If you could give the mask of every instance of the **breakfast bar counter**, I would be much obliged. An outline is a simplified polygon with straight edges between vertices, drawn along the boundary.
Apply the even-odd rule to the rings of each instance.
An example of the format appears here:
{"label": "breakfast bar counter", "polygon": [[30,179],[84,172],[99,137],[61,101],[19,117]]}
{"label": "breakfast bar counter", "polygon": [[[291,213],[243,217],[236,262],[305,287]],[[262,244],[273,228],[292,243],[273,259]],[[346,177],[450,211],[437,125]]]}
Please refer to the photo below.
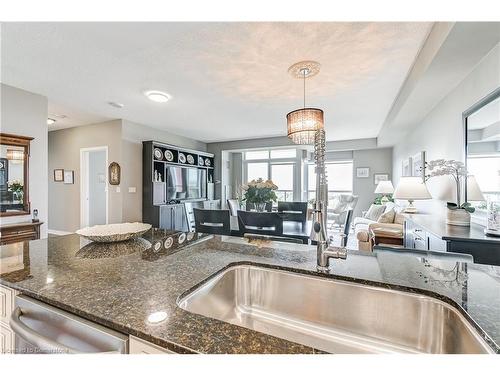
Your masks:
{"label": "breakfast bar counter", "polygon": [[[390,253],[367,254],[351,250],[346,260],[331,260],[329,274],[319,274],[316,270],[316,250],[313,246],[229,237],[190,233],[176,233],[152,229],[139,239],[116,244],[102,244],[92,243],[76,235],[69,235],[4,246],[0,248],[1,265],[0,283],[21,293],[125,334],[132,335],[177,353],[315,353],[321,350],[184,310],[178,306],[179,299],[213,274],[236,265],[259,265],[277,270],[293,271],[304,275],[351,282],[430,296],[450,304],[460,312],[495,352],[500,352],[500,267],[472,264],[451,263]],[[151,320],[160,311],[164,317],[160,322]]]}

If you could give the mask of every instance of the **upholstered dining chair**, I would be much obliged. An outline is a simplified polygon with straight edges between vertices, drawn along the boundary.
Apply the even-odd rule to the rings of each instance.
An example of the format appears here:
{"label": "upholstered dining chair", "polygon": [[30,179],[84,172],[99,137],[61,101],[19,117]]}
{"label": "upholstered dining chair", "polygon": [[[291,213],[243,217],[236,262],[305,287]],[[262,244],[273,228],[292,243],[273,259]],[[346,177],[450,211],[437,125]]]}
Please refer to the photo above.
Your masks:
{"label": "upholstered dining chair", "polygon": [[231,235],[230,220],[230,215],[229,210],[214,210],[194,208],[193,210],[195,221],[195,228],[196,232],[203,233],[215,234],[224,235]]}
{"label": "upholstered dining chair", "polygon": [[231,214],[231,216],[237,216],[237,211],[240,210],[240,204],[238,200],[236,199],[227,199],[227,203]]}
{"label": "upholstered dining chair", "polygon": [[308,203],[306,202],[286,202],[278,201],[278,211],[281,215],[284,221],[293,221],[305,223],[307,221],[307,217]]}
{"label": "upholstered dining chair", "polygon": [[243,211],[239,210],[237,214],[238,216],[238,221],[239,231],[241,235],[248,233],[258,234],[272,236],[281,236],[283,233],[283,219],[278,213],[264,212],[257,212]]}

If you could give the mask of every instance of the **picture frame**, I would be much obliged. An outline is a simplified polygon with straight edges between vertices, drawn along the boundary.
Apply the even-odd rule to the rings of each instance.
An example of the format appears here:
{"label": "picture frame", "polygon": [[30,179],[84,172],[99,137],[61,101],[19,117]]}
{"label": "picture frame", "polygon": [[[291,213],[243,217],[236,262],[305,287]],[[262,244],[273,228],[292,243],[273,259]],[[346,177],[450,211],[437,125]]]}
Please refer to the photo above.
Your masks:
{"label": "picture frame", "polygon": [[64,182],[64,169],[54,169],[54,182]]}
{"label": "picture frame", "polygon": [[375,173],[374,176],[374,184],[377,185],[378,185],[380,181],[388,181],[389,179],[389,174],[385,173]]}
{"label": "picture frame", "polygon": [[120,165],[116,162],[111,162],[108,168],[109,185],[119,185],[121,180],[121,169]]}
{"label": "picture frame", "polygon": [[425,165],[426,153],[425,151],[421,151],[412,156],[412,165],[411,169],[412,171],[411,176],[416,177],[421,177],[424,181],[425,179]]}
{"label": "picture frame", "polygon": [[356,177],[359,178],[368,178],[370,174],[370,168],[368,167],[360,167],[356,168]]}
{"label": "picture frame", "polygon": [[403,160],[402,163],[402,177],[410,177],[412,173],[412,162],[411,157],[408,158]]}
{"label": "picture frame", "polygon": [[74,184],[74,171],[72,170],[64,170],[64,184]]}

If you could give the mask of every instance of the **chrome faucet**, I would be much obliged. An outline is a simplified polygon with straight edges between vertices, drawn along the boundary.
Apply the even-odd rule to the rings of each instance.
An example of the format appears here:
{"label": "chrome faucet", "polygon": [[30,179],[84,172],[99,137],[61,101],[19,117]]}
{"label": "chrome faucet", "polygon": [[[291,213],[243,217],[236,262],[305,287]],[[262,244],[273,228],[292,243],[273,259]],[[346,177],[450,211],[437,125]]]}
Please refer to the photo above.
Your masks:
{"label": "chrome faucet", "polygon": [[313,212],[313,225],[310,237],[311,241],[317,242],[317,270],[321,272],[328,272],[329,268],[329,258],[347,259],[347,252],[345,248],[337,247],[331,247],[327,233],[327,215],[328,193],[328,185],[324,162],[325,160],[325,133],[324,129],[316,130],[314,146],[314,155],[316,166],[316,193],[315,206]]}

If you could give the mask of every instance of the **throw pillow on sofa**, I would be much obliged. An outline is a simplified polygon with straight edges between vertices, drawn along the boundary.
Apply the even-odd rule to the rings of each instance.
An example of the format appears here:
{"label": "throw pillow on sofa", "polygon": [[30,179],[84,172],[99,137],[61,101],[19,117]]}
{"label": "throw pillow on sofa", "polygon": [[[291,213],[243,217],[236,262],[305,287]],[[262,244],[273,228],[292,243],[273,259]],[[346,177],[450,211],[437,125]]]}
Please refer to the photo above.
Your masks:
{"label": "throw pillow on sofa", "polygon": [[395,216],[396,214],[393,208],[390,210],[384,213],[379,217],[377,221],[380,223],[394,223]]}
{"label": "throw pillow on sofa", "polygon": [[385,209],[385,205],[380,205],[372,204],[367,212],[365,216],[365,218],[373,221],[377,221],[380,216],[384,213]]}

